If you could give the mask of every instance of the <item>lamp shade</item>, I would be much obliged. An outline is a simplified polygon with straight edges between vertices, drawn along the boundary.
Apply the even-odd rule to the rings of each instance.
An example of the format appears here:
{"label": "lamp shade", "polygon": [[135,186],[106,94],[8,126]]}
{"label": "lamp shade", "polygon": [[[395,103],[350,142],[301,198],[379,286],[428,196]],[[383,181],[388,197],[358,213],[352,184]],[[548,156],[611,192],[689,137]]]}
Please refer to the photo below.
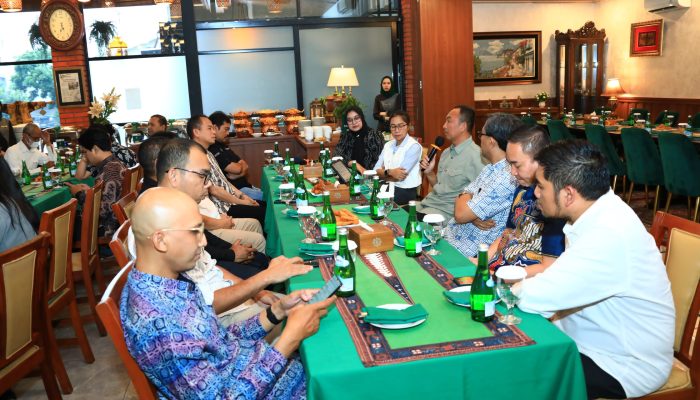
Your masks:
{"label": "lamp shade", "polygon": [[18,12],[22,10],[22,0],[0,0],[0,9],[5,12]]}
{"label": "lamp shade", "polygon": [[359,84],[354,68],[350,67],[346,68],[343,66],[332,68],[329,77],[327,84],[328,87],[332,87],[359,86]]}
{"label": "lamp shade", "polygon": [[605,91],[600,95],[608,97],[615,98],[621,95],[626,93],[622,87],[618,78],[608,78]]}

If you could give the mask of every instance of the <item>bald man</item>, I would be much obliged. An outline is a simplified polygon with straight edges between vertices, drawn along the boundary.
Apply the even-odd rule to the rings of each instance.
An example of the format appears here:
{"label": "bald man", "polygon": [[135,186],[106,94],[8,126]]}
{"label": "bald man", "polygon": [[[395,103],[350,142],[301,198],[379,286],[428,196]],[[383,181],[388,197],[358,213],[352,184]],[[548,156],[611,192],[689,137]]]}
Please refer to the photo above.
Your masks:
{"label": "bald man", "polygon": [[[315,292],[309,290],[295,292],[274,303],[269,309],[242,322],[225,328],[219,322],[211,307],[205,304],[197,286],[184,276],[200,257],[206,240],[203,234],[204,224],[195,202],[182,192],[167,188],[154,188],[145,192],[136,202],[131,218],[139,256],[135,267],[130,273],[120,301],[120,311],[128,350],[163,398],[233,398],[296,399],[306,397],[305,373],[299,359],[292,356],[304,339],[314,334],[335,297],[310,305],[306,303]],[[271,347],[262,338],[286,317],[286,326],[276,343]]]}
{"label": "bald man", "polygon": [[[20,174],[22,167],[23,160],[32,174],[37,173],[37,168],[42,165],[47,164],[53,165],[57,158],[50,136],[48,132],[43,132],[36,124],[30,123],[23,128],[22,138],[21,142],[9,147],[5,153],[4,157],[10,167],[15,174]],[[42,140],[47,149],[47,154],[44,154],[40,149]]]}

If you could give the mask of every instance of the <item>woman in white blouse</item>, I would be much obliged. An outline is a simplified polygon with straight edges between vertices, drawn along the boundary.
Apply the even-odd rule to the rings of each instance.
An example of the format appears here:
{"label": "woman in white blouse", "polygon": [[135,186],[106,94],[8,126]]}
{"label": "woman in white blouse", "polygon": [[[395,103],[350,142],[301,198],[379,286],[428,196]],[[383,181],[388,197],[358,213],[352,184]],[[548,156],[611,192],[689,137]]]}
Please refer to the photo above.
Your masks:
{"label": "woman in white blouse", "polygon": [[419,162],[423,147],[412,137],[408,135],[410,119],[407,113],[402,110],[397,110],[390,116],[390,128],[393,139],[385,144],[382,152],[374,168],[378,176],[387,181],[394,182],[394,201],[401,206],[417,198],[417,188],[422,182]]}

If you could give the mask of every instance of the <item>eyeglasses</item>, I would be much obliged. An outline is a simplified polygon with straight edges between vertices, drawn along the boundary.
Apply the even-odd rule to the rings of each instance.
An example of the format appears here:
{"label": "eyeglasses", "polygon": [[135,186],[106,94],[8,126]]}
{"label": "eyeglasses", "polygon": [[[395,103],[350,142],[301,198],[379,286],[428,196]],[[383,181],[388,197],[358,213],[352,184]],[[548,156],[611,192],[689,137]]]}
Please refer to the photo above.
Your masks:
{"label": "eyeglasses", "polygon": [[210,180],[211,178],[211,172],[203,173],[187,169],[174,167],[173,169],[187,172],[195,174],[203,178],[205,186]]}
{"label": "eyeglasses", "polygon": [[402,123],[404,124],[390,125],[390,129],[393,130],[399,130],[404,128],[408,125],[406,123]]}
{"label": "eyeglasses", "polygon": [[347,118],[347,123],[356,123],[361,121],[361,117],[359,116],[357,116],[353,118]]}
{"label": "eyeglasses", "polygon": [[168,232],[185,231],[189,231],[195,234],[197,239],[201,239],[204,234],[205,227],[203,223],[199,223],[196,227],[190,228],[167,228],[156,230],[152,235],[148,236],[149,239],[154,235],[159,232]]}

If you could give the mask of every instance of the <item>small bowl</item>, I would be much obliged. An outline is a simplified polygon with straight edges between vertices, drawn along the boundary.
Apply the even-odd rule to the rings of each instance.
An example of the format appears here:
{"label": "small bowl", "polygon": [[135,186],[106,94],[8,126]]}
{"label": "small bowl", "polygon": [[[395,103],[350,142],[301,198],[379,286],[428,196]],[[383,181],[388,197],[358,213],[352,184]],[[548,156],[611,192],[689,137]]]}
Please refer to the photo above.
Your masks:
{"label": "small bowl", "polygon": [[258,138],[262,136],[264,134],[261,132],[254,132],[256,133],[252,133],[252,136],[256,138]]}

